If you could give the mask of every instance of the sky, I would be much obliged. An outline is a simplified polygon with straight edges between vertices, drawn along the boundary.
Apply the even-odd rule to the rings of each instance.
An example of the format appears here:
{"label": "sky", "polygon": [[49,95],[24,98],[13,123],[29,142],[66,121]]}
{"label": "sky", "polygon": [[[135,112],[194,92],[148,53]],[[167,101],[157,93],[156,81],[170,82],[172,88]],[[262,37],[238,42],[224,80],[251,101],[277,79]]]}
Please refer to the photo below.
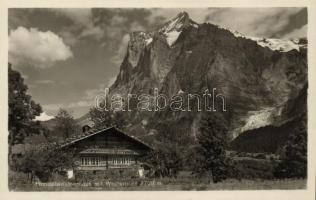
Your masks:
{"label": "sky", "polygon": [[192,19],[198,23],[210,22],[237,31],[245,35],[250,36],[287,39],[291,38],[306,37],[307,27],[307,10],[303,8],[220,8],[170,9],[164,8],[142,9],[122,9],[90,8],[70,9],[26,8],[10,8],[8,20],[9,48],[9,62],[13,64],[14,69],[20,71],[28,87],[28,92],[36,102],[41,104],[46,119],[57,114],[59,108],[68,109],[76,118],[86,114],[93,105],[95,96],[103,91],[105,87],[109,87],[115,80],[124,57],[129,39],[129,33],[136,31],[150,31],[156,29],[182,11],[186,11]]}

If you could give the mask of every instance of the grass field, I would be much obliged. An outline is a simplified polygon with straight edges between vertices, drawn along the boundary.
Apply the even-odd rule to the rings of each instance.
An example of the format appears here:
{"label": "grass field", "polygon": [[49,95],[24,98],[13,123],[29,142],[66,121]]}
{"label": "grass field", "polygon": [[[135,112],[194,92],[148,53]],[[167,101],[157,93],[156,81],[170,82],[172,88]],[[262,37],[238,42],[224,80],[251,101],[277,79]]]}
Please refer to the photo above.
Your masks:
{"label": "grass field", "polygon": [[86,186],[80,186],[76,185],[72,186],[40,186],[29,184],[22,185],[18,186],[10,191],[169,191],[192,190],[198,191],[207,190],[276,190],[278,189],[283,190],[302,189],[306,189],[306,179],[289,179],[287,180],[240,180],[242,181],[234,180],[226,180],[226,181],[214,184],[200,184],[180,183],[174,182],[166,184],[150,186],[137,186],[115,187],[108,187]]}

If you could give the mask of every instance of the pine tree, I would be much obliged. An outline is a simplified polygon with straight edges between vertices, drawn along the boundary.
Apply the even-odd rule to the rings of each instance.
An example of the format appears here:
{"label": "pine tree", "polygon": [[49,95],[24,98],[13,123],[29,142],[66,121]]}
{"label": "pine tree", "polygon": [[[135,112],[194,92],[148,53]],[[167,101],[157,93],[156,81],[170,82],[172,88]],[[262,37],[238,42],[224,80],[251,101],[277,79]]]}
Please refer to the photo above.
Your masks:
{"label": "pine tree", "polygon": [[164,176],[175,178],[177,177],[179,171],[184,169],[184,166],[188,166],[187,160],[190,160],[188,151],[190,150],[189,146],[192,145],[193,138],[185,133],[185,129],[181,129],[177,126],[179,122],[164,121],[157,124],[155,124],[153,128],[157,130],[157,133],[153,137],[154,144],[155,150],[145,157],[143,160],[147,165],[149,165],[152,171],[152,175],[154,175],[157,177],[166,177]]}
{"label": "pine tree", "polygon": [[74,118],[67,110],[61,108],[55,118],[57,123],[56,127],[56,131],[57,130],[62,133],[63,137],[66,138],[70,137],[71,135],[75,133],[78,128],[78,127]]}
{"label": "pine tree", "polygon": [[227,132],[227,126],[224,118],[220,114],[214,113],[206,113],[202,118],[200,124],[200,133],[201,134],[197,135],[198,143],[199,144],[196,150],[196,161],[195,172],[200,175],[207,175],[214,183],[219,182],[226,179],[228,171],[228,167],[226,159],[226,155],[225,151]]}

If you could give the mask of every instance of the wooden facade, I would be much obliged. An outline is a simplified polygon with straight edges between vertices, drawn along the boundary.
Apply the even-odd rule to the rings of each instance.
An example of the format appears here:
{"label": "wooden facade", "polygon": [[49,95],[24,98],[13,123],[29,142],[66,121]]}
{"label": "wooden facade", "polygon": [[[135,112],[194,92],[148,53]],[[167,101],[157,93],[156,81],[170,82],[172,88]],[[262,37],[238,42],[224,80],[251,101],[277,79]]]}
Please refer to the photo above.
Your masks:
{"label": "wooden facade", "polygon": [[140,158],[146,154],[147,152],[151,150],[151,147],[137,139],[128,135],[125,133],[113,127],[105,129],[96,131],[89,131],[88,133],[84,133],[83,137],[75,138],[64,145],[63,148],[75,151],[75,155],[74,159],[75,165],[74,171],[78,173],[79,172],[89,172],[89,171],[94,173],[102,171],[106,171],[118,169],[122,172],[123,171],[132,169],[136,171],[141,168],[142,163],[140,162]]}

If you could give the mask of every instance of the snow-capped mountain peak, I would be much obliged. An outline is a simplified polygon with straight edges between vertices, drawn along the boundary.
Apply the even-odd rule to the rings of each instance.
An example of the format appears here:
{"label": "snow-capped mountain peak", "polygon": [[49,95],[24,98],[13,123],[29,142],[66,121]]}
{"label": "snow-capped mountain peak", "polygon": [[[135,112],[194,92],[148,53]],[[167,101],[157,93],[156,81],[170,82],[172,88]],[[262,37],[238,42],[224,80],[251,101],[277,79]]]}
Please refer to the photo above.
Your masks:
{"label": "snow-capped mountain peak", "polygon": [[190,26],[198,27],[198,24],[192,20],[190,18],[187,12],[182,11],[184,12],[181,12],[174,18],[166,23],[159,31],[161,33],[165,35],[166,37],[167,42],[169,46],[172,46],[176,41],[183,29]]}
{"label": "snow-capped mountain peak", "polygon": [[241,33],[235,30],[225,27],[219,26],[221,25],[215,25],[222,29],[226,30],[230,32],[236,37],[240,38],[244,38],[252,40],[256,42],[259,46],[266,47],[274,51],[287,52],[293,50],[301,51],[299,50],[303,48],[307,49],[307,42],[303,41],[303,43],[300,41],[303,39],[294,39],[288,40],[284,39],[272,38],[265,38],[248,36]]}
{"label": "snow-capped mountain peak", "polygon": [[274,51],[276,51],[287,52],[296,49],[294,50],[300,51],[301,48],[306,48],[306,44],[301,44],[296,40],[288,40],[272,38],[265,38],[251,37],[247,37],[245,38],[250,39],[256,41],[258,45],[262,46],[263,47],[267,47]]}
{"label": "snow-capped mountain peak", "polygon": [[264,38],[247,36],[242,34],[237,31],[226,28],[220,27],[231,32],[235,37],[239,37],[249,39],[254,41],[259,45],[263,47],[267,47],[272,50],[275,51],[287,52],[293,50],[301,51],[300,50],[300,48],[306,48],[307,45],[305,44],[301,44],[299,39],[289,40],[273,38]]}
{"label": "snow-capped mountain peak", "polygon": [[177,16],[166,23],[160,30],[160,32],[167,33],[173,31],[181,31],[183,27],[190,25],[190,20],[189,16],[186,12],[182,12],[177,15]]}

